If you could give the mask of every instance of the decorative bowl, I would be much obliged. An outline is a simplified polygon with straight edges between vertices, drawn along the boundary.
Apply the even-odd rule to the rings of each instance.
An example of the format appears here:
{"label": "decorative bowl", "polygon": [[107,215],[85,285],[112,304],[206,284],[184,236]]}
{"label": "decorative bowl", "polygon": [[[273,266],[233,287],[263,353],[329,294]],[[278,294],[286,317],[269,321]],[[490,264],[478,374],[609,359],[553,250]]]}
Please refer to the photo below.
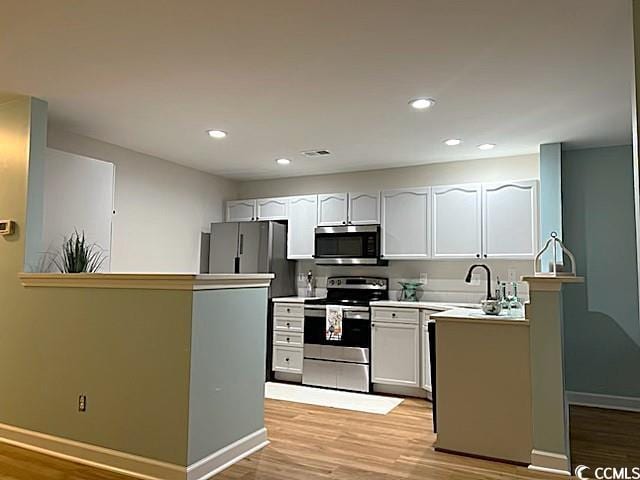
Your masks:
{"label": "decorative bowl", "polygon": [[500,300],[488,299],[481,302],[483,312],[488,315],[498,315],[501,313],[502,307]]}

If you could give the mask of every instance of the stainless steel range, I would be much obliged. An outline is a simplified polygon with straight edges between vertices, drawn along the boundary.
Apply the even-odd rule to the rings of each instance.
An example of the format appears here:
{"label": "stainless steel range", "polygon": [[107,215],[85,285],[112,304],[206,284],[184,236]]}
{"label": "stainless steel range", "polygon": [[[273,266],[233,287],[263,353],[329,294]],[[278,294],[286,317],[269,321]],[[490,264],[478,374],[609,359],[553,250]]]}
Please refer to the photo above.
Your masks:
{"label": "stainless steel range", "polygon": [[[364,392],[370,392],[370,366],[371,326],[370,301],[388,299],[388,282],[387,278],[369,277],[330,277],[327,281],[327,298],[305,301],[303,384]],[[338,339],[327,332],[327,306],[338,306],[342,313],[341,334]]]}

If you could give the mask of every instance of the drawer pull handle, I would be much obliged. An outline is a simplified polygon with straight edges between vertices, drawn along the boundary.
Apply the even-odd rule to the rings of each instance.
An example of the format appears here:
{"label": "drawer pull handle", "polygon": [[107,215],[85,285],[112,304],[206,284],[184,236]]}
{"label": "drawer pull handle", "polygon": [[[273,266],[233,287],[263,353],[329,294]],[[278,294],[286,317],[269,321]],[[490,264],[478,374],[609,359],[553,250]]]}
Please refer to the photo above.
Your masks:
{"label": "drawer pull handle", "polygon": [[289,357],[285,358],[286,363],[287,362],[291,361],[290,360]]}
{"label": "drawer pull handle", "polygon": [[290,338],[288,336],[286,339],[287,342],[290,342]]}
{"label": "drawer pull handle", "polygon": [[287,313],[290,313],[290,308],[288,308],[286,309]]}
{"label": "drawer pull handle", "polygon": [[290,327],[290,323],[288,321],[286,324],[287,327]]}
{"label": "drawer pull handle", "polygon": [[396,317],[396,313],[392,313],[392,317],[395,318]]}

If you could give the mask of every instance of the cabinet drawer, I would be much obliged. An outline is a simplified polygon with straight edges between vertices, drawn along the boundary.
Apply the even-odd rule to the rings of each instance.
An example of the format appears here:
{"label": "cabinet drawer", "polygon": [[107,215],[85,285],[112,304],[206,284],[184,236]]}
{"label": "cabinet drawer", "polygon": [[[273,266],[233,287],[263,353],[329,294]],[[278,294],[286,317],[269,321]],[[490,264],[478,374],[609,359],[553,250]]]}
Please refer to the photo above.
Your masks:
{"label": "cabinet drawer", "polygon": [[302,374],[303,358],[303,348],[299,348],[275,346],[273,350],[273,370],[276,371]]}
{"label": "cabinet drawer", "polygon": [[275,316],[300,317],[301,319],[304,315],[304,304],[294,304],[276,303],[274,310]]}
{"label": "cabinet drawer", "polygon": [[276,330],[274,333],[274,345],[281,346],[290,346],[303,347],[303,333],[297,333],[284,331],[280,331]]}
{"label": "cabinet drawer", "polygon": [[275,317],[274,322],[274,331],[302,332],[303,332],[303,318],[283,317]]}
{"label": "cabinet drawer", "polygon": [[399,323],[405,323],[418,324],[419,320],[419,310],[416,308],[387,308],[377,307],[372,309],[372,320],[377,321]]}

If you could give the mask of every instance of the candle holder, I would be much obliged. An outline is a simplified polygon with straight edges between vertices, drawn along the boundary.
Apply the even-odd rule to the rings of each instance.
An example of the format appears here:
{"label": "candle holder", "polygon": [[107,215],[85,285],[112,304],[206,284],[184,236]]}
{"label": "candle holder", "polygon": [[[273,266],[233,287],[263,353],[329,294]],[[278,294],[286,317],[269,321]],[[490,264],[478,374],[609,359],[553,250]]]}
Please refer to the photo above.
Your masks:
{"label": "candle holder", "polygon": [[[557,232],[553,231],[542,249],[536,256],[534,260],[534,275],[537,277],[576,277],[576,264],[574,255],[567,249],[558,237]],[[543,272],[541,265],[541,258],[549,249],[550,247],[553,255],[553,260],[550,266],[550,272]],[[571,265],[570,271],[566,269],[562,261],[558,263],[558,250],[561,256],[566,253]]]}

